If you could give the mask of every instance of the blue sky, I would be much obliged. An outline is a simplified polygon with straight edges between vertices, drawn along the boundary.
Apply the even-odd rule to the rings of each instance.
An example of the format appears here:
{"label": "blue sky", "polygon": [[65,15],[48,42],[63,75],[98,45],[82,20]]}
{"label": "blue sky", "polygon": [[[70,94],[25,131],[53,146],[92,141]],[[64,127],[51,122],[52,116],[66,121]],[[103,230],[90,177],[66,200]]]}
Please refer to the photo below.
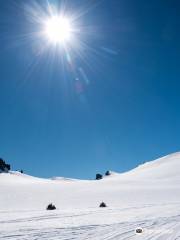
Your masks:
{"label": "blue sky", "polygon": [[[179,109],[180,99],[180,67],[180,48],[179,44],[180,38],[179,28],[180,24],[180,2],[173,0],[154,0],[150,1],[138,0],[121,0],[87,1],[81,0],[64,2],[68,11],[84,13],[77,20],[83,27],[79,38],[86,43],[81,58],[74,48],[70,53],[76,74],[72,70],[65,58],[63,50],[57,51],[53,46],[45,47],[43,53],[37,55],[46,40],[37,38],[35,33],[39,31],[39,26],[30,14],[27,9],[33,9],[36,13],[40,10],[46,9],[45,1],[24,1],[7,0],[1,2],[0,13],[0,41],[1,45],[0,54],[0,109],[1,113],[0,122],[0,156],[10,163],[13,169],[22,169],[29,174],[43,177],[60,176],[83,178],[93,178],[97,172],[102,173],[109,169],[121,172],[131,169],[141,163],[179,150],[180,128],[180,113]],[[59,1],[48,1],[58,8],[63,4]]]}

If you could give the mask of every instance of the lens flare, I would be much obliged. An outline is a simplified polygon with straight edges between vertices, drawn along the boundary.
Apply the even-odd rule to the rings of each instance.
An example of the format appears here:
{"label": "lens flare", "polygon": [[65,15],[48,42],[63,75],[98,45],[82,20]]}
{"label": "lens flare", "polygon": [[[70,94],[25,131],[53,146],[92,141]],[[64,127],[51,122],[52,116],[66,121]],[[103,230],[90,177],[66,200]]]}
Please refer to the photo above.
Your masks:
{"label": "lens flare", "polygon": [[97,6],[97,4],[90,1],[87,2],[80,7],[75,5],[73,1],[55,1],[47,0],[45,1],[28,1],[22,5],[27,19],[28,27],[25,28],[25,32],[17,39],[23,43],[31,41],[33,53],[36,58],[32,60],[32,64],[30,66],[32,72],[41,60],[44,64],[44,57],[48,65],[47,70],[52,74],[53,70],[58,73],[60,73],[60,81],[67,79],[70,75],[72,79],[70,83],[73,83],[73,87],[68,89],[73,89],[83,103],[86,103],[85,96],[86,91],[90,85],[91,79],[89,74],[95,71],[99,71],[102,62],[99,57],[103,56],[102,51],[113,54],[114,52],[105,48],[100,51],[96,41],[96,36],[99,40],[100,32],[99,24],[95,25],[91,25],[91,21],[85,19],[88,12]]}

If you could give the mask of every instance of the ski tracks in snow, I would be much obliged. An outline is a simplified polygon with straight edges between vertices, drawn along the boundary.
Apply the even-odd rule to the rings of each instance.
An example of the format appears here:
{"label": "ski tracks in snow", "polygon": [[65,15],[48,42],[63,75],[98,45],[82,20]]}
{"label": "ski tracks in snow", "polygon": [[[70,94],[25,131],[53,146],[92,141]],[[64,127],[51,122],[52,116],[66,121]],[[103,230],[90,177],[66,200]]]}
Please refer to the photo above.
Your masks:
{"label": "ski tracks in snow", "polygon": [[[20,219],[7,219],[0,222],[1,229],[0,236],[0,240],[68,240],[134,240],[138,239],[149,240],[180,240],[180,215],[175,216],[152,219],[145,219],[133,221],[119,222],[108,224],[92,224],[82,225],[83,219],[85,223],[88,216],[91,220],[92,214],[91,212],[87,213],[81,214],[77,214],[68,215],[70,214],[61,215],[55,213],[43,216],[42,214],[39,216]],[[136,234],[135,229],[140,226],[143,230],[142,234]],[[63,221],[67,222],[65,227],[57,227],[57,225]],[[81,221],[78,226],[79,217]],[[71,217],[73,220],[74,226],[73,226]],[[94,211],[93,214],[97,214]]]}

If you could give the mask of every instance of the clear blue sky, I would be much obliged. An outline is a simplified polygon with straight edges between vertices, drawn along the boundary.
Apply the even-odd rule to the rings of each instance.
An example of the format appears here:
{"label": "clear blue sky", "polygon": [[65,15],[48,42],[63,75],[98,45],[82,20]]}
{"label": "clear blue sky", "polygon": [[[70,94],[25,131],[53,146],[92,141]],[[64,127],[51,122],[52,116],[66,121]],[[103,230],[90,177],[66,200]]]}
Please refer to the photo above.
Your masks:
{"label": "clear blue sky", "polygon": [[[29,174],[43,177],[60,176],[83,178],[94,178],[95,173],[110,170],[122,172],[130,169],[145,161],[180,150],[180,14],[180,2],[173,0],[116,0],[92,1],[78,0],[65,2],[67,11],[83,13],[77,21],[82,26],[82,39],[86,44],[80,55],[73,49],[71,55],[75,73],[71,71],[71,66],[65,58],[63,51],[57,53],[53,47],[45,47],[45,40],[38,39],[36,35],[40,26],[35,22],[42,11],[46,11],[45,1],[5,0],[0,3],[0,114],[0,156],[10,163],[13,169],[22,169]],[[58,1],[49,1],[57,7],[63,5]],[[32,16],[33,12],[37,13],[36,18]],[[40,48],[44,50],[38,55]]]}

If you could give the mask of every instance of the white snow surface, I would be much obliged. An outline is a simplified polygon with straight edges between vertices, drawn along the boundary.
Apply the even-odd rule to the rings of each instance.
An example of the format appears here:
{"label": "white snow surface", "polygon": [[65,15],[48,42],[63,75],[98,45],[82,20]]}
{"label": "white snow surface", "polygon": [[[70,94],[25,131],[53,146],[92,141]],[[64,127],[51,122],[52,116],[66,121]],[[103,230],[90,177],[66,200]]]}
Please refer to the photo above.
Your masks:
{"label": "white snow surface", "polygon": [[[64,240],[81,240],[92,239],[97,240],[140,239],[147,240],[154,239],[171,240],[176,240],[180,239],[180,153],[175,153],[154,161],[148,162],[126,173],[120,174],[114,172],[110,175],[101,180],[81,180],[58,177],[47,179],[38,178],[16,172],[4,173],[0,173],[0,239],[21,240],[59,239]],[[53,211],[47,211],[46,207],[49,203],[53,203],[58,208]],[[99,208],[99,204],[103,201],[107,204],[108,208]],[[135,231],[139,227],[143,228],[143,232],[137,235]]]}

